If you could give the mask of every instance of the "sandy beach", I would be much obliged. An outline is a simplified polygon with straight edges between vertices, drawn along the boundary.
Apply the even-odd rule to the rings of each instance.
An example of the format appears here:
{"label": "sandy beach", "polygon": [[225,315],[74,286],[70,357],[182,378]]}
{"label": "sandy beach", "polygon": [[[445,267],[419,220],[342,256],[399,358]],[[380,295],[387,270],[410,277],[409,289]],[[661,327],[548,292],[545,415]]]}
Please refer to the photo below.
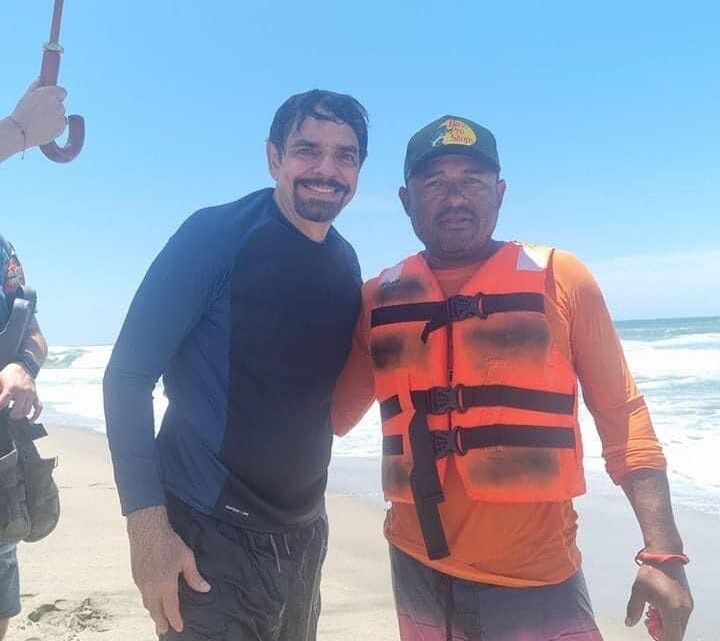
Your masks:
{"label": "sandy beach", "polygon": [[[56,531],[42,543],[20,545],[22,613],[11,622],[9,641],[154,641],[154,630],[130,577],[124,522],[119,509],[104,435],[81,429],[49,427],[50,436],[39,443],[44,455],[56,454],[61,458],[56,477],[61,490],[63,515]],[[319,638],[342,641],[392,641],[398,638],[392,602],[386,547],[382,534],[383,509],[380,498],[359,490],[378,472],[375,462],[337,458],[332,467],[328,505],[331,528],[330,549],[323,576],[323,608]],[[642,541],[628,504],[619,492],[595,491],[591,482],[591,493],[575,503],[580,516],[580,541],[585,559],[585,570],[600,625],[607,641],[629,641],[649,638],[642,625],[630,631],[623,624],[625,603],[635,569],[632,559]],[[720,641],[720,615],[714,605],[720,554],[718,538],[718,517],[683,508],[676,513],[692,562],[689,571],[697,606],[685,639],[691,641]]]}

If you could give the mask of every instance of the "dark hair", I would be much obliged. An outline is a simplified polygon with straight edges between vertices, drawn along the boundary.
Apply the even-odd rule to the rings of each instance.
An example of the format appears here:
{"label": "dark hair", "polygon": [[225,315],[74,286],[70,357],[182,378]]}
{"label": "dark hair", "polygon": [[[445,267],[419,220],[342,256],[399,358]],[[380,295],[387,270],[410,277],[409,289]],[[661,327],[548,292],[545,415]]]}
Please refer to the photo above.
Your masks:
{"label": "dark hair", "polygon": [[314,89],[305,93],[294,95],[287,99],[276,112],[270,129],[269,140],[283,154],[289,133],[301,127],[307,117],[349,125],[358,138],[360,163],[364,162],[367,156],[368,130],[367,132],[368,115],[364,107],[352,96],[325,90]]}

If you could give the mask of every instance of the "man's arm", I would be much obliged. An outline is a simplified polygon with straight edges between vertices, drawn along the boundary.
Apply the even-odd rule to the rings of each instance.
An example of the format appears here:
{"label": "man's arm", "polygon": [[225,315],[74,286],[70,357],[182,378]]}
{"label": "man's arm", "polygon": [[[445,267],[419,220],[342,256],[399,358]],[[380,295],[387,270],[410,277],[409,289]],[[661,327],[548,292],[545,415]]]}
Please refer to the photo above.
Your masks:
{"label": "man's arm", "polygon": [[675,523],[671,503],[669,485],[665,472],[649,469],[642,469],[627,473],[621,480],[621,486],[632,506],[635,513],[642,532],[646,551],[673,554],[683,554],[683,543]]}
{"label": "man's arm", "polygon": [[[599,287],[590,273],[575,257],[557,251],[553,259],[557,301],[562,314],[568,319],[573,360],[587,406],[595,420],[602,443],[608,472],[615,482],[621,485],[635,511],[647,551],[669,554],[681,554],[682,542],[674,521],[662,449],[656,437],[644,399],[638,391],[626,363],[622,348]],[[655,605],[663,618],[665,630],[663,641],[681,641],[692,606],[692,599],[682,565],[665,563],[656,565],[644,565],[639,569],[628,606],[626,623],[633,626],[640,620],[646,602]]]}
{"label": "man's arm", "polygon": [[132,576],[142,595],[143,604],[156,624],[158,630],[162,635],[171,626],[179,632],[183,629],[183,621],[180,613],[177,588],[178,576],[182,574],[187,584],[195,591],[204,592],[210,591],[211,587],[198,572],[193,552],[171,528],[165,506],[152,506],[132,512],[127,519],[127,528],[130,545]]}
{"label": "man's arm", "polygon": [[[9,417],[19,420],[31,414],[30,421],[35,421],[42,411],[42,404],[38,397],[34,378],[47,357],[47,345],[35,317],[33,315],[16,362],[7,363],[0,371],[0,409],[5,409],[12,403]],[[21,286],[25,285],[24,272],[12,246],[1,239],[0,251],[2,255],[0,281],[3,291],[11,300]]]}
{"label": "man's arm", "polygon": [[[661,641],[681,641],[694,605],[682,562],[673,561],[661,563],[645,562],[639,569],[627,607],[626,624],[633,627],[642,617],[646,603],[656,607],[662,618],[664,633]],[[659,554],[683,555],[683,543],[674,521],[668,481],[664,471],[643,469],[627,473],[621,481],[621,485],[631,504],[641,529],[645,551]]]}
{"label": "man's arm", "polygon": [[0,119],[0,163],[13,155],[22,152],[26,145],[22,127],[8,117]]}
{"label": "man's arm", "polygon": [[30,369],[21,362],[11,362],[0,371],[0,408],[6,408],[12,401],[13,405],[9,417],[18,420],[30,415],[29,421],[34,422],[40,416],[43,406],[38,396],[34,378],[35,374],[34,367],[40,368],[46,359],[47,353],[47,345],[35,318],[33,318],[23,345],[22,349],[27,351],[35,366]]}
{"label": "man's arm", "polygon": [[[43,405],[37,393],[34,379],[35,371],[30,371],[21,363],[10,363],[7,367],[12,368],[15,373],[11,375],[16,378],[15,387],[28,390],[28,399],[24,402],[15,400],[11,413],[11,417],[17,419],[27,416],[32,412],[29,419],[31,423],[38,419],[43,409]],[[48,351],[47,343],[42,333],[36,318],[32,316],[26,337],[21,348],[27,355],[34,365],[33,369],[37,371],[44,365]]]}
{"label": "man's arm", "polygon": [[35,317],[33,317],[28,328],[28,332],[22,347],[23,350],[29,352],[37,365],[41,368],[47,358],[48,350],[47,343]]}
{"label": "man's arm", "polygon": [[48,143],[61,135],[66,125],[63,101],[67,95],[65,89],[55,86],[39,87],[35,81],[29,88],[9,116],[0,120],[0,163],[15,154],[35,146]]}
{"label": "man's arm", "polygon": [[343,370],[337,382],[333,395],[332,401],[331,422],[334,433],[339,436],[343,436],[353,428],[366,412],[375,399],[373,367],[369,347],[369,292],[375,285],[375,280],[366,282],[362,291],[362,307],[354,331],[351,350]]}
{"label": "man's arm", "polygon": [[104,402],[107,432],[123,514],[127,515],[140,509],[165,504],[165,498],[156,451],[152,395],[156,382],[167,369],[184,339],[190,334],[206,310],[213,296],[223,252],[218,240],[211,239],[202,212],[189,218],[170,240],[150,266],[131,304],[113,350],[104,378]]}
{"label": "man's arm", "polygon": [[166,632],[169,626],[180,632],[183,626],[178,603],[178,575],[182,573],[190,588],[206,593],[210,587],[197,572],[192,552],[171,528],[164,505],[166,501],[156,451],[152,396],[155,383],[168,366],[182,342],[198,323],[213,297],[226,238],[208,238],[206,219],[199,213],[187,220],[170,240],[150,267],[130,307],[104,377],[104,392],[106,427],[123,514],[127,515],[127,528],[130,544],[133,578],[160,633]]}

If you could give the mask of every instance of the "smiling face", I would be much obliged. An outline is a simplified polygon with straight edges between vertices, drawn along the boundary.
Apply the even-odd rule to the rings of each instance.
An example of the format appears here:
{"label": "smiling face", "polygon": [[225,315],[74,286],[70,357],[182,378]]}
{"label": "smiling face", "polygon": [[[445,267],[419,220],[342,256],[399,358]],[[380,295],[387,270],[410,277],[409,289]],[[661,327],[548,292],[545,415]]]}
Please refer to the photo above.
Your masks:
{"label": "smiling face", "polygon": [[406,212],[411,219],[414,231],[426,247],[428,258],[438,266],[467,264],[483,258],[490,253],[494,243],[492,239],[506,186],[504,181],[499,179],[497,173],[477,158],[456,154],[446,154],[428,161],[411,176],[406,187],[400,189],[400,197]]}
{"label": "smiling face", "polygon": [[267,143],[267,152],[270,172],[276,182],[275,199],[285,216],[303,232],[316,226],[327,230],[342,208],[350,202],[356,190],[360,166],[358,138],[350,126],[329,120],[320,120],[309,116],[288,135],[283,150],[278,149],[272,142]]}

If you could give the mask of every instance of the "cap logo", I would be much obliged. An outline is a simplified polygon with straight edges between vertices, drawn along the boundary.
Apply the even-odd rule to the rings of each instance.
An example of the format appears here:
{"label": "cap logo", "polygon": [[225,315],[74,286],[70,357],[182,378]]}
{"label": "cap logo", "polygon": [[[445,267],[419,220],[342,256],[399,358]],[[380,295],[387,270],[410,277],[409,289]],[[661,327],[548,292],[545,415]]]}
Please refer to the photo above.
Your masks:
{"label": "cap logo", "polygon": [[456,119],[448,119],[441,124],[436,134],[431,143],[433,147],[440,145],[462,145],[471,146],[475,144],[477,140],[477,136],[471,127],[463,121]]}

